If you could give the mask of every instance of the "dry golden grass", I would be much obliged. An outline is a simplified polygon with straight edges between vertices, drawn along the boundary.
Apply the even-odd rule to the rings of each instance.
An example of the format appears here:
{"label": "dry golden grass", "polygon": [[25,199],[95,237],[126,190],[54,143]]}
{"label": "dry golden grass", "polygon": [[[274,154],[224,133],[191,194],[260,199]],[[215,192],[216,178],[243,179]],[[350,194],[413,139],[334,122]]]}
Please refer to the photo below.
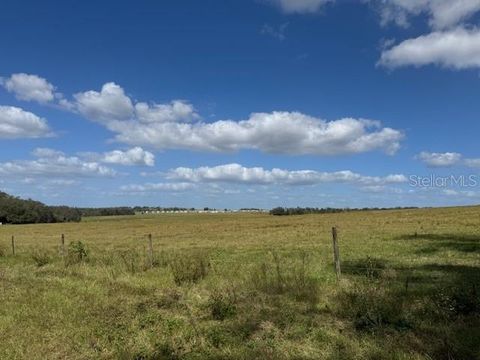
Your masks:
{"label": "dry golden grass", "polygon": [[[191,214],[90,218],[80,223],[12,226],[0,226],[0,359],[6,359],[86,359],[350,359],[469,359],[480,358],[478,292],[471,294],[467,283],[480,286],[480,207],[358,212],[334,214],[277,217],[264,214]],[[65,234],[67,244],[81,242],[89,252],[86,260],[67,261],[61,258],[59,249],[61,234]],[[331,226],[338,226],[344,276],[338,284],[333,273]],[[154,245],[154,268],[149,268],[147,236],[151,232]],[[11,256],[10,239],[15,235],[17,255]]]}

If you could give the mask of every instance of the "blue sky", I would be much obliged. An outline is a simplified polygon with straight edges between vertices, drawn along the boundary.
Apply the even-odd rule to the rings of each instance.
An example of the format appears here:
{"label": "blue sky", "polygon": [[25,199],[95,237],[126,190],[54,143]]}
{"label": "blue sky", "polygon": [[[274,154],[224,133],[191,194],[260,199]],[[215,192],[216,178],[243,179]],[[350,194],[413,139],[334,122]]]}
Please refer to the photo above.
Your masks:
{"label": "blue sky", "polygon": [[0,3],[0,189],[21,197],[30,197],[51,204],[86,206],[142,205],[233,208],[286,206],[351,207],[378,206],[435,206],[480,203],[479,101],[480,30],[477,26],[480,10],[480,0],[373,0],[357,1],[335,0],[85,1],[33,1],[15,0]]}

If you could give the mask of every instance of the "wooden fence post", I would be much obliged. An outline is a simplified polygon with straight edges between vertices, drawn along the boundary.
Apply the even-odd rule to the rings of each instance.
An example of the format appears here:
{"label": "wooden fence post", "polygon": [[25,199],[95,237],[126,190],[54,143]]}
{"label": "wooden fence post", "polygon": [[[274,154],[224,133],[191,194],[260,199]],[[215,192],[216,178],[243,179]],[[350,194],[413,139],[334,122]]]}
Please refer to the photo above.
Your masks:
{"label": "wooden fence post", "polygon": [[150,234],[148,235],[149,255],[149,259],[150,267],[153,268],[153,259],[154,261],[153,254],[153,247],[152,234]]}
{"label": "wooden fence post", "polygon": [[338,239],[337,228],[333,226],[332,231],[333,246],[334,258],[334,269],[338,280],[340,278],[341,274],[341,268],[340,259],[339,248]]}
{"label": "wooden fence post", "polygon": [[65,249],[65,235],[63,234],[61,234],[61,256],[64,257],[65,257],[66,254]]}
{"label": "wooden fence post", "polygon": [[15,248],[15,239],[13,235],[12,236],[11,241],[12,253],[15,257],[16,250],[15,252],[16,249]]}

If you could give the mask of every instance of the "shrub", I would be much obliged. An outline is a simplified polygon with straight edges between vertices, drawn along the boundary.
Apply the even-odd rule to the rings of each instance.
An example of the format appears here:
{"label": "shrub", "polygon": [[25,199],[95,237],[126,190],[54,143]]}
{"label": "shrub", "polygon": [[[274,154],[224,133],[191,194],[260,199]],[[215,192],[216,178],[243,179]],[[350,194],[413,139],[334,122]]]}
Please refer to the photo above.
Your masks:
{"label": "shrub", "polygon": [[227,343],[229,339],[228,339],[230,334],[223,328],[218,326],[216,326],[208,329],[206,333],[206,337],[209,342],[212,346],[216,348],[220,348],[226,344],[224,343]]}
{"label": "shrub", "polygon": [[201,252],[197,252],[187,255],[178,255],[173,258],[170,263],[170,267],[173,275],[174,281],[178,286],[184,283],[195,283],[206,277],[208,275],[210,268],[210,261],[207,254]]}
{"label": "shrub", "polygon": [[365,275],[370,278],[379,278],[383,273],[386,269],[387,267],[384,260],[368,256],[365,260],[364,262],[365,270]]}
{"label": "shrub", "polygon": [[7,194],[0,191],[0,222],[5,223],[19,224],[36,223],[49,223],[54,222],[54,217],[52,212],[49,207],[40,202],[34,201],[29,199],[27,200],[21,199]]}
{"label": "shrub", "polygon": [[182,299],[182,293],[177,290],[178,289],[172,288],[167,288],[157,297],[155,301],[158,308],[172,308],[179,305],[181,303]]}
{"label": "shrub", "polygon": [[407,329],[411,327],[405,314],[405,299],[387,291],[384,287],[382,283],[377,282],[363,285],[363,286],[358,285],[354,289],[341,292],[339,298],[340,314],[352,320],[357,330],[373,332],[379,328],[389,326],[399,330]]}
{"label": "shrub", "polygon": [[208,304],[208,307],[211,313],[213,319],[222,321],[227,318],[234,316],[236,313],[236,298],[235,293],[216,290],[210,296]]}
{"label": "shrub", "polygon": [[151,264],[155,267],[159,267],[164,268],[168,266],[170,262],[170,257],[168,252],[162,250],[158,253],[154,254],[153,260],[153,264]]}
{"label": "shrub", "polygon": [[70,243],[68,249],[67,264],[74,264],[86,261],[88,257],[88,251],[85,245],[80,241],[76,241],[78,242],[74,242]]}
{"label": "shrub", "polygon": [[36,249],[31,256],[34,261],[38,267],[41,267],[49,263],[50,263],[51,259],[49,253],[44,249]]}
{"label": "shrub", "polygon": [[139,269],[141,265],[140,264],[140,257],[138,253],[134,251],[129,250],[125,250],[120,252],[119,256],[126,268],[131,274],[135,274]]}
{"label": "shrub", "polygon": [[[266,261],[260,264],[260,266],[253,270],[251,280],[253,285],[256,289],[268,294],[284,294],[289,295],[297,300],[310,302],[313,305],[317,303],[319,298],[319,284],[317,280],[309,275],[310,274],[308,257],[306,253],[302,252],[299,259],[282,259],[275,251],[272,255],[272,261]],[[289,265],[288,260],[294,260]]]}
{"label": "shrub", "polygon": [[462,315],[480,314],[480,292],[474,283],[468,283],[466,284],[461,284],[448,288],[443,288],[436,292],[433,302],[446,314],[455,316]]}
{"label": "shrub", "polygon": [[0,245],[0,257],[5,257],[7,252],[4,246]]}
{"label": "shrub", "polygon": [[387,266],[384,260],[373,257],[368,256],[365,258],[354,261],[345,261],[342,265],[342,270],[347,273],[350,273],[356,275],[362,275],[372,279],[380,278],[387,269]]}

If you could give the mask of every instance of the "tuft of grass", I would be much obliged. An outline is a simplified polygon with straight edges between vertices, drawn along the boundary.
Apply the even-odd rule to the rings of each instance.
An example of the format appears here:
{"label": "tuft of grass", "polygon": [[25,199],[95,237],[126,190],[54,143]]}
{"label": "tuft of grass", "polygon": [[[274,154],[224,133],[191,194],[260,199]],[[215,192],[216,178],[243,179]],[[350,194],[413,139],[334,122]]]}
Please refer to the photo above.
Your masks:
{"label": "tuft of grass", "polygon": [[318,302],[320,294],[320,285],[318,280],[310,275],[311,273],[308,255],[302,251],[299,258],[293,258],[289,264],[288,258],[282,257],[277,252],[271,252],[271,259],[263,262],[252,271],[251,278],[251,282],[254,288],[267,294],[274,295],[286,295],[300,301],[304,301],[314,305]]}
{"label": "tuft of grass", "polygon": [[362,275],[368,278],[373,279],[381,278],[388,269],[386,261],[376,257],[369,256],[355,261],[345,261],[342,266],[342,270],[346,273],[350,273],[356,275]]}
{"label": "tuft of grass", "polygon": [[209,300],[207,306],[210,311],[212,318],[216,320],[222,321],[228,318],[235,316],[237,312],[237,298],[235,293],[230,291],[230,292],[224,289],[220,290],[214,290],[210,295]]}
{"label": "tuft of grass", "polygon": [[158,253],[155,253],[153,259],[153,264],[152,262],[153,267],[158,267],[163,268],[167,267],[170,263],[171,259],[170,257],[170,253],[166,251],[163,250]]}
{"label": "tuft of grass", "polygon": [[375,332],[384,328],[390,327],[396,330],[403,330],[410,329],[412,325],[409,320],[409,315],[406,309],[406,299],[390,290],[382,281],[364,283],[362,284],[357,284],[351,289],[345,289],[341,291],[338,297],[338,311],[339,315],[352,321],[355,329],[360,331]]}
{"label": "tuft of grass", "polygon": [[207,276],[211,267],[209,255],[202,251],[196,251],[189,254],[177,254],[170,260],[170,268],[176,285],[181,285],[187,283],[196,283]]}
{"label": "tuft of grass", "polygon": [[80,241],[75,241],[77,242],[71,242],[68,247],[68,256],[67,254],[66,264],[69,265],[76,264],[87,261],[89,253],[84,243]]}
{"label": "tuft of grass", "polygon": [[126,251],[121,251],[119,254],[120,260],[121,258],[122,263],[127,270],[129,272],[133,275],[139,271],[141,266],[140,257],[140,256],[137,251],[129,250],[124,250]]}
{"label": "tuft of grass", "polygon": [[435,305],[449,317],[466,316],[474,316],[480,314],[480,291],[477,284],[470,282],[471,283],[458,284],[448,287],[439,288],[432,300]]}
{"label": "tuft of grass", "polygon": [[43,249],[35,249],[31,256],[35,263],[36,263],[37,267],[41,267],[46,265],[52,261],[52,259],[50,255],[47,250]]}
{"label": "tuft of grass", "polygon": [[182,293],[180,292],[175,288],[166,288],[156,300],[156,306],[159,308],[172,308],[178,305],[182,300]]}

